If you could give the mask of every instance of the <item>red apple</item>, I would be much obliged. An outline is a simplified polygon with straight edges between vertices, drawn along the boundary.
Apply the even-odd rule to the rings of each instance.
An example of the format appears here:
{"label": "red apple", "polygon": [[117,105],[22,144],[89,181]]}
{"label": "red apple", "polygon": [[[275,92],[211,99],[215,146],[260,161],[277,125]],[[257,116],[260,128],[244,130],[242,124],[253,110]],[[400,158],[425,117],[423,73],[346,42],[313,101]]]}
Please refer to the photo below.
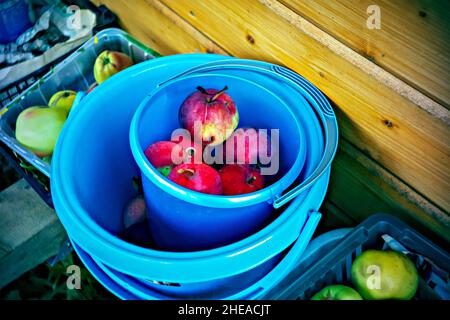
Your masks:
{"label": "red apple", "polygon": [[123,217],[123,219],[124,227],[127,228],[134,224],[139,223],[145,220],[146,216],[147,207],[144,199],[142,196],[138,196],[134,198],[126,205],[126,206],[124,210]]}
{"label": "red apple", "polygon": [[[224,144],[224,153],[225,162],[229,163],[230,160],[234,160],[234,163],[241,164],[257,164],[258,162],[260,152],[263,156],[270,157],[271,153],[271,143],[269,135],[259,134],[257,130],[253,128],[239,128],[230,136]],[[231,142],[234,144],[232,148]]]}
{"label": "red apple", "polygon": [[206,164],[200,163],[202,164],[185,163],[177,166],[173,168],[168,177],[172,181],[186,188],[196,191],[209,194],[213,194],[217,195],[222,194],[222,184],[221,179],[219,173],[215,169],[210,166]]}
{"label": "red apple", "polygon": [[251,193],[264,188],[264,178],[260,173],[258,169],[246,165],[232,164],[228,164],[223,167],[219,172],[221,177],[224,195],[235,195]]}
{"label": "red apple", "polygon": [[[203,144],[213,146],[220,144],[228,138],[236,128],[239,121],[239,117],[237,109],[231,97],[225,93],[227,87],[221,90],[213,89],[204,89],[201,87],[197,87],[197,91],[193,93],[185,99],[179,111],[179,119],[181,126],[188,130],[196,141],[202,141]],[[201,128],[197,129],[201,124]]]}
{"label": "red apple", "polygon": [[147,148],[144,153],[147,158],[152,165],[157,168],[173,165],[172,156],[172,150],[177,144],[173,142],[169,141],[159,141],[154,143]]}
{"label": "red apple", "polygon": [[[170,141],[159,141],[149,146],[144,152],[145,155],[151,164],[158,169],[164,167],[170,166],[174,166],[183,163],[192,163],[196,160],[195,156],[194,156],[196,152],[201,154],[202,150],[201,146],[195,145],[191,142],[187,141],[176,142]],[[178,152],[174,148],[178,148]]]}
{"label": "red apple", "polygon": [[127,55],[121,52],[105,50],[97,57],[95,62],[93,71],[95,80],[99,84],[106,80],[113,75],[133,65],[132,59]]}

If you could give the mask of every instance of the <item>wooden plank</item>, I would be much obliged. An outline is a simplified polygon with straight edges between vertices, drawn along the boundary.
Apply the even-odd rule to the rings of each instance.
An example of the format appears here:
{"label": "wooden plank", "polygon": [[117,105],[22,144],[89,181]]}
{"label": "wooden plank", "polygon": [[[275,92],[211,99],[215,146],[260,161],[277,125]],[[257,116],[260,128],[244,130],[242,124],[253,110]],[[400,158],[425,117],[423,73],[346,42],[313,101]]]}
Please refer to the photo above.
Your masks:
{"label": "wooden plank", "polygon": [[327,35],[307,21],[297,16],[301,23],[294,24],[280,16],[280,9],[274,1],[230,1],[222,2],[209,0],[182,2],[169,0],[163,2],[181,17],[233,55],[269,61],[287,65],[307,78],[322,90],[336,104],[342,135],[408,184],[435,203],[446,212],[450,212],[450,169],[448,165],[450,157],[450,129],[448,125],[448,110],[442,107],[440,111],[445,115],[442,119],[430,116],[429,112],[375,78],[306,33],[304,28],[313,29],[318,34]]}
{"label": "wooden plank", "polygon": [[368,75],[410,101],[436,118],[444,121],[445,123],[450,124],[450,112],[444,107],[426,96],[419,91],[410,86],[400,79],[363,56],[357,53],[335,38],[317,27],[283,5],[275,0],[259,0],[263,3],[268,6],[281,17],[299,29],[307,35],[329,49],[335,54],[341,57],[360,69]]}
{"label": "wooden plank", "polygon": [[157,2],[148,2],[144,0],[122,1],[100,0],[93,0],[92,2],[97,5],[104,4],[118,15],[122,27],[129,32],[140,41],[163,55],[167,55],[179,53],[190,52],[226,54],[222,49],[186,22],[180,19],[173,19],[174,14],[171,10]]}
{"label": "wooden plank", "polygon": [[0,256],[0,288],[4,286],[24,273],[53,256],[57,254],[60,247],[67,236],[54,211],[47,206],[42,200],[24,180],[21,180],[0,193],[0,248],[2,252]]}
{"label": "wooden plank", "polygon": [[[279,0],[284,4],[309,21],[351,48],[389,71],[447,107],[450,107],[450,56],[446,53],[450,51],[450,2],[446,0],[423,1],[417,0],[362,0],[358,1],[350,0],[331,1],[327,0]],[[366,9],[373,4],[379,6],[381,15],[381,29],[369,29],[366,23],[369,16]]]}
{"label": "wooden plank", "polygon": [[322,218],[315,233],[316,236],[329,231],[341,228],[347,228],[356,226],[358,223],[355,219],[348,215],[327,197],[327,198],[322,205],[319,211],[322,213]]}
{"label": "wooden plank", "polygon": [[[331,179],[326,201],[337,207],[339,215],[337,224],[344,226],[351,225],[352,221],[359,223],[374,213],[381,212],[394,214],[427,236],[441,243],[450,244],[450,218],[447,214],[431,204],[425,199],[378,164],[366,156],[345,140],[341,140],[339,152],[333,164]],[[332,206],[331,214],[337,211]],[[336,219],[330,217],[334,225]],[[346,222],[345,217],[350,217]],[[325,210],[330,209],[329,205]]]}

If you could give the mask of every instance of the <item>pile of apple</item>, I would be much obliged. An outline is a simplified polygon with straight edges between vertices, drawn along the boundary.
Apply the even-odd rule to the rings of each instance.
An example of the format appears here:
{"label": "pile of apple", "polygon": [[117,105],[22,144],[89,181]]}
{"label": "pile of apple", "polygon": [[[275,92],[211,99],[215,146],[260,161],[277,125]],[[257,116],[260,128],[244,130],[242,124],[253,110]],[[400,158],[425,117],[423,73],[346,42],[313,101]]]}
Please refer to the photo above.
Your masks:
{"label": "pile of apple", "polygon": [[[223,90],[198,88],[186,98],[179,109],[179,124],[190,133],[193,141],[184,142],[178,141],[159,141],[148,146],[144,153],[151,164],[170,180],[184,187],[198,192],[216,195],[236,195],[250,193],[264,188],[265,184],[264,178],[257,166],[251,160],[256,158],[260,148],[268,149],[269,141],[260,141],[256,130],[252,128],[240,128],[236,130],[239,120],[239,114],[234,101],[226,92],[227,86]],[[224,158],[228,156],[235,159],[233,163],[224,165],[218,169],[203,162],[201,156],[205,148],[213,148],[224,143]],[[237,139],[239,135],[248,136],[253,135],[258,142],[255,146],[246,140],[244,145],[234,144],[235,150],[227,150],[225,143],[227,139]],[[174,163],[172,155],[175,151],[184,161],[180,164]],[[193,127],[201,123],[201,130],[197,130]],[[238,147],[246,149],[237,152]]]}
{"label": "pile of apple", "polygon": [[351,267],[351,279],[355,289],[348,286],[339,284],[327,286],[313,296],[311,300],[385,300],[389,299],[406,300],[412,299],[415,295],[418,287],[419,277],[414,263],[403,253],[395,251],[367,250],[355,259]]}
{"label": "pile of apple", "polygon": [[[16,138],[18,142],[46,161],[50,161],[58,136],[68,116],[77,92],[70,90],[64,90],[54,94],[49,101],[48,106],[32,106],[22,111],[19,115],[16,121]],[[96,82],[88,89],[87,94],[91,91],[99,84],[120,71],[134,64],[129,56],[120,52],[110,51],[103,51],[96,59],[93,70],[94,76]]]}

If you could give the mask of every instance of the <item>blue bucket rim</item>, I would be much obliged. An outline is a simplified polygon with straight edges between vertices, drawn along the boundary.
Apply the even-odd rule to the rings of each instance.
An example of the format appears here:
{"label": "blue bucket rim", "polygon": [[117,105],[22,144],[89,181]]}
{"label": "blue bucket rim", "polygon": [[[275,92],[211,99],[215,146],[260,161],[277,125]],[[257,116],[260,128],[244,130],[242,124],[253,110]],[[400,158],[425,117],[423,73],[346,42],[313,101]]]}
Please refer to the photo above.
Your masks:
{"label": "blue bucket rim", "polygon": [[70,239],[72,246],[80,259],[86,268],[95,279],[103,286],[113,294],[120,299],[125,300],[138,300],[139,297],[122,287],[111,279],[95,262],[89,254],[82,249],[71,239]]}
{"label": "blue bucket rim", "polygon": [[[159,276],[147,276],[148,270],[141,266],[136,269],[143,270],[147,277],[154,278],[157,280],[173,282],[194,282],[202,280],[211,280],[223,277],[223,275],[207,275],[203,272],[196,278],[191,275],[189,279],[182,281],[177,278],[177,280],[172,280],[173,273],[170,269],[175,268],[172,264],[177,264],[177,269],[183,269],[182,265],[190,265],[194,263],[201,265],[215,261],[218,266],[224,264],[223,259],[232,258],[245,255],[251,259],[257,259],[259,263],[263,263],[280,252],[276,251],[273,252],[262,260],[257,258],[256,249],[267,250],[265,244],[270,241],[272,246],[279,247],[276,241],[285,243],[285,231],[282,235],[279,231],[276,235],[273,230],[278,230],[283,227],[286,228],[297,222],[298,218],[297,209],[300,204],[311,198],[310,194],[311,190],[301,195],[291,203],[287,209],[271,223],[259,231],[239,241],[225,246],[201,251],[181,252],[164,251],[143,247],[130,243],[115,236],[99,226],[94,224],[96,231],[90,228],[93,226],[76,224],[68,233],[85,251],[91,251],[86,245],[86,243],[79,243],[79,238],[91,236],[87,244],[91,248],[97,245],[91,242],[99,243],[102,247],[104,251],[108,250],[114,252],[120,250],[123,258],[130,262],[126,264],[128,266],[135,262],[141,263],[143,259],[155,267],[158,265],[165,269],[158,272]],[[66,207],[66,213],[64,218],[59,217],[65,226],[67,215],[74,215],[73,211],[68,212]],[[248,269],[244,265],[235,270],[234,273],[243,272]],[[293,241],[297,238],[298,235],[292,235]],[[96,237],[91,237],[97,230]],[[63,205],[58,198],[58,204]],[[322,192],[322,199],[326,193]],[[116,268],[119,270],[125,271],[118,267]],[[180,278],[185,275],[179,274]],[[315,185],[310,189],[315,189]],[[78,231],[74,232],[76,228]]]}
{"label": "blue bucket rim", "polygon": [[[207,73],[190,75],[167,82],[162,85],[155,88],[141,103],[133,116],[130,128],[130,144],[134,159],[139,167],[141,172],[153,183],[162,190],[179,199],[198,205],[203,206],[223,208],[234,208],[247,206],[267,201],[271,202],[294,182],[300,174],[306,159],[306,141],[303,127],[300,125],[298,117],[286,103],[270,90],[252,81],[237,76],[215,73]],[[139,137],[138,133],[142,114],[149,108],[152,99],[158,94],[182,81],[205,77],[221,77],[233,79],[249,83],[270,95],[280,102],[286,112],[287,110],[295,122],[299,134],[300,144],[294,164],[290,168],[282,177],[272,184],[260,190],[248,194],[231,196],[206,194],[191,190],[175,183],[165,177],[149,162],[139,141]],[[301,103],[306,104],[306,100]]]}

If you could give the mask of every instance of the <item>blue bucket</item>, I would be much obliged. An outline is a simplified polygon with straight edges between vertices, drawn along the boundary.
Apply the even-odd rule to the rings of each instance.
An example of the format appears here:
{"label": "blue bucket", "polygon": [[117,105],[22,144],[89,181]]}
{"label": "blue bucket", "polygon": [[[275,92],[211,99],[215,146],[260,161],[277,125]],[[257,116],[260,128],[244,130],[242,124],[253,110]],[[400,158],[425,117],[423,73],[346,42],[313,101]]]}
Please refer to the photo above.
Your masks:
{"label": "blue bucket", "polygon": [[[231,277],[211,281],[196,283],[173,283],[169,284],[159,283],[145,279],[140,279],[120,272],[106,265],[101,261],[90,256],[78,246],[74,245],[75,249],[87,267],[101,283],[119,297],[123,299],[131,299],[124,292],[132,295],[132,299],[144,299],[148,300],[159,299],[260,299],[273,288],[288,274],[295,268],[299,259],[302,255],[322,215],[316,212],[308,214],[304,211],[299,215],[304,217],[305,221],[300,235],[293,245],[277,256],[250,270]],[[329,172],[312,188],[312,193],[310,199],[315,197],[328,184]]]}
{"label": "blue bucket", "polygon": [[[142,299],[162,298],[167,299],[227,299],[231,297],[242,299],[247,296],[252,297],[257,293],[262,294],[273,287],[278,282],[274,279],[281,279],[285,273],[289,272],[293,263],[299,258],[310,239],[322,215],[316,212],[311,212],[309,208],[314,205],[318,198],[323,197],[323,189],[328,184],[329,174],[327,174],[317,184],[313,186],[302,207],[297,206],[297,200],[285,210],[295,210],[295,217],[300,227],[301,231],[292,248],[286,249],[264,262],[258,262],[254,267],[244,268],[230,276],[225,276],[225,265],[215,265],[215,271],[220,278],[204,281],[196,281],[196,277],[168,285],[161,283],[157,283],[151,278],[142,278],[126,271],[119,271],[95,257],[92,257],[100,268],[116,282]],[[246,256],[239,261],[244,266]],[[266,277],[270,274],[271,282]],[[190,273],[188,269],[183,272]]]}
{"label": "blue bucket", "polygon": [[[122,218],[122,207],[137,194],[131,182],[133,178],[140,175],[140,170],[134,161],[129,142],[129,132],[131,120],[141,102],[159,83],[193,67],[207,62],[227,58],[222,56],[190,54],[154,59],[131,67],[110,78],[84,98],[67,121],[58,139],[52,159],[51,188],[56,211],[74,244],[106,268],[139,280],[179,283],[180,287],[161,286],[157,291],[161,293],[161,297],[191,295],[212,296],[215,290],[222,291],[224,296],[237,293],[223,291],[223,286],[238,287],[235,276],[254,271],[256,276],[248,277],[251,281],[238,280],[245,287],[250,287],[253,280],[263,275],[270,267],[260,273],[257,268],[267,262],[267,266],[282,260],[285,250],[298,239],[305,224],[305,213],[318,210],[324,198],[328,183],[328,176],[322,174],[300,193],[297,198],[282,209],[274,209],[272,221],[246,238],[225,246],[207,250],[187,252],[172,252],[140,247],[122,240],[117,236],[123,231]],[[325,157],[326,134],[317,112],[309,107],[297,111],[301,116],[299,120],[305,129],[304,122],[313,124],[304,133],[307,150],[299,181],[310,181]],[[290,104],[309,99],[292,87],[286,87],[282,98]],[[108,282],[111,277],[103,277],[105,285],[113,291],[119,287]],[[134,295],[123,295],[124,291],[117,294],[126,298]],[[310,239],[300,238],[306,244]],[[258,79],[256,83],[263,83]],[[222,281],[227,278],[231,281]]]}
{"label": "blue bucket", "polygon": [[[242,239],[261,229],[271,216],[274,210],[272,202],[297,179],[301,172],[306,158],[306,143],[304,131],[298,115],[282,100],[272,92],[254,82],[235,76],[209,73],[186,76],[167,83],[153,91],[142,103],[133,118],[130,130],[130,143],[134,158],[141,169],[144,193],[149,210],[148,220],[153,239],[161,248],[179,251],[191,251],[208,249],[225,245]],[[258,191],[249,194],[234,196],[212,195],[197,192],[178,185],[163,176],[156,168],[152,166],[144,154],[145,149],[154,142],[170,139],[170,133],[179,128],[178,111],[183,101],[197,86],[217,88],[228,87],[227,93],[234,99],[239,112],[240,126],[261,129],[279,129],[279,149],[280,167],[276,176],[280,178],[272,184]]]}

